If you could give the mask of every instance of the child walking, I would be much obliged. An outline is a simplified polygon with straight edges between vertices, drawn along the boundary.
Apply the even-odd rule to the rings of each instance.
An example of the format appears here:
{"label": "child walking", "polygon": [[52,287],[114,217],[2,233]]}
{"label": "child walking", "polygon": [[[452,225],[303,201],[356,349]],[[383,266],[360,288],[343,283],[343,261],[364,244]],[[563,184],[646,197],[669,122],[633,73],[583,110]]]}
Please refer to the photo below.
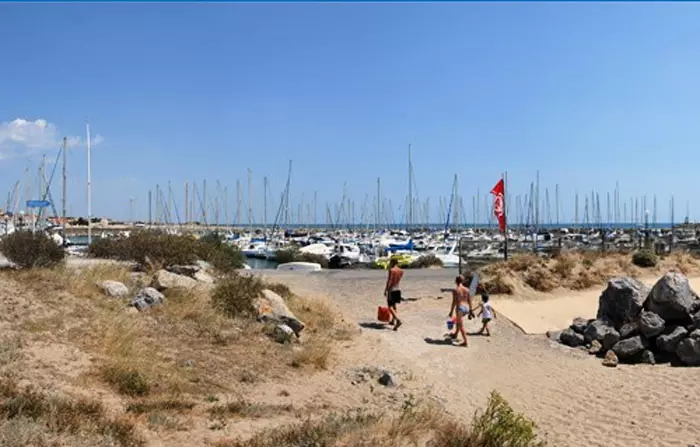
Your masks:
{"label": "child walking", "polygon": [[490,331],[488,326],[490,321],[495,318],[495,312],[489,300],[488,294],[482,293],[481,295],[482,303],[476,308],[480,309],[478,316],[482,316],[482,327],[478,334],[483,335],[490,336]]}

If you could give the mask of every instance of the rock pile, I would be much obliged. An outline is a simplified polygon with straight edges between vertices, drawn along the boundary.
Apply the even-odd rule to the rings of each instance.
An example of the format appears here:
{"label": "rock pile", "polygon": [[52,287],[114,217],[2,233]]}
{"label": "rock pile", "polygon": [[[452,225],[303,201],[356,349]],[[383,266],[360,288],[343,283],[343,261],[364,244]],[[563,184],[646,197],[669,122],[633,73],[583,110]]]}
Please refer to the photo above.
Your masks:
{"label": "rock pile", "polygon": [[700,366],[700,298],[690,287],[688,280],[682,273],[668,272],[650,290],[643,283],[631,278],[617,278],[610,281],[600,297],[598,311],[595,319],[576,318],[568,328],[560,333],[558,341],[570,347],[587,348],[588,353],[604,357],[604,366],[615,366],[619,363],[645,363],[652,364],[668,362],[679,365]]}

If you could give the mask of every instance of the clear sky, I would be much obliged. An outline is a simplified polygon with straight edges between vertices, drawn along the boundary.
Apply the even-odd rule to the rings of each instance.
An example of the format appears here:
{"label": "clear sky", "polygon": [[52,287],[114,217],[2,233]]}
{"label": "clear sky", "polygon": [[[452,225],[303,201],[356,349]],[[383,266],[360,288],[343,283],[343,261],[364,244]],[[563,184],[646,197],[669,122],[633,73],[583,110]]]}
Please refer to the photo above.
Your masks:
{"label": "clear sky", "polygon": [[[85,214],[85,120],[89,118],[93,137],[93,214],[128,218],[129,197],[136,198],[137,217],[147,217],[147,191],[170,181],[177,200],[182,201],[185,180],[206,180],[213,196],[217,180],[228,187],[230,220],[236,213],[236,180],[240,180],[247,201],[247,168],[252,169],[255,221],[262,219],[263,176],[270,178],[269,216],[274,215],[285,182],[288,160],[293,160],[291,199],[294,212],[303,195],[306,204],[317,190],[319,220],[325,220],[325,203],[339,203],[345,183],[358,220],[366,197],[371,210],[378,176],[397,219],[408,190],[407,146],[412,143],[416,188],[420,200],[431,199],[431,220],[437,221],[439,197],[449,198],[454,174],[458,174],[466,214],[472,215],[472,197],[479,188],[482,198],[506,170],[512,207],[518,195],[524,196],[539,169],[542,201],[548,187],[554,217],[554,185],[560,185],[561,220],[574,220],[574,193],[601,192],[601,212],[606,215],[604,198],[619,180],[622,201],[645,195],[658,197],[658,221],[668,220],[670,196],[676,196],[676,221],[684,218],[688,200],[692,219],[700,218],[697,175],[700,151],[700,4],[485,3],[181,4],[0,4],[0,208],[4,208],[7,194],[29,165],[34,180],[43,153],[55,159],[58,139],[70,136],[69,177],[70,213]],[[57,180],[51,190],[58,201],[61,186]]]}

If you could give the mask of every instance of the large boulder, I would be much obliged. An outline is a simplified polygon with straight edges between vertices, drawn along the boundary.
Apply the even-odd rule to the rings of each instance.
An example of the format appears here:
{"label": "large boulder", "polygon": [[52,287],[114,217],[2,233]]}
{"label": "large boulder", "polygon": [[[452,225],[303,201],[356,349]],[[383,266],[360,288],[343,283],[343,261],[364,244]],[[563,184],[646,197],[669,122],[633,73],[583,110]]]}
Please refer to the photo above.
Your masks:
{"label": "large boulder", "polygon": [[578,318],[575,318],[570,326],[570,328],[574,331],[579,334],[584,334],[585,331],[589,324],[589,320],[581,317],[576,317]]}
{"label": "large boulder", "polygon": [[154,276],[152,286],[156,289],[161,291],[171,289],[180,289],[191,290],[197,286],[197,281],[194,279],[187,276],[175,274],[166,270],[158,270]]}
{"label": "large boulder", "polygon": [[665,322],[660,316],[653,312],[649,311],[642,310],[639,318],[638,327],[640,332],[644,337],[649,338],[655,337],[663,332],[665,328]]}
{"label": "large boulder", "polygon": [[579,333],[575,332],[572,328],[568,328],[560,334],[559,340],[562,342],[561,343],[571,347],[577,347],[582,346],[585,344],[584,340],[584,336]]}
{"label": "large boulder", "polygon": [[654,365],[656,364],[656,359],[653,352],[651,350],[647,349],[642,352],[642,353],[640,357],[640,363]]}
{"label": "large boulder", "polygon": [[691,321],[690,328],[691,332],[693,330],[700,329],[700,310],[692,315],[691,316]]}
{"label": "large boulder", "polygon": [[690,366],[700,366],[700,339],[689,337],[679,342],[676,352],[677,355],[684,364]]}
{"label": "large boulder", "polygon": [[584,339],[586,344],[590,344],[594,339],[602,343],[606,335],[612,333],[617,334],[619,340],[619,334],[615,329],[610,322],[603,320],[597,319],[599,320],[595,320],[589,324],[584,333]]}
{"label": "large boulder", "polygon": [[686,276],[679,272],[668,272],[655,284],[645,304],[645,308],[657,314],[667,322],[670,323],[689,324],[692,319],[693,310],[697,305],[698,298],[695,293],[691,290],[690,285]]}
{"label": "large boulder", "polygon": [[642,336],[636,336],[625,340],[622,340],[613,346],[612,350],[621,361],[631,362],[639,359],[639,355],[648,347],[648,342]]}
{"label": "large boulder", "polygon": [[193,279],[201,283],[208,284],[214,284],[215,281],[213,276],[212,276],[208,273],[204,271],[198,271],[193,275]]}
{"label": "large boulder", "polygon": [[103,293],[109,297],[117,298],[121,298],[126,297],[129,293],[128,287],[122,283],[117,281],[110,280],[107,280],[96,283],[97,286]]}
{"label": "large boulder", "polygon": [[668,327],[665,332],[656,339],[656,345],[659,350],[666,353],[675,353],[679,343],[688,336],[688,331],[682,326]]}
{"label": "large boulder", "polygon": [[612,279],[599,298],[599,305],[597,315],[597,319],[603,319],[612,322],[615,328],[619,328],[624,324],[632,322],[637,318],[643,307],[645,301],[649,293],[648,287],[641,282],[635,279],[626,277]]}
{"label": "large boulder", "polygon": [[163,303],[165,299],[164,295],[156,289],[149,287],[140,290],[132,300],[130,304],[132,306],[139,310],[143,310],[159,305]]}
{"label": "large boulder", "polygon": [[262,297],[256,300],[255,304],[258,314],[258,319],[262,321],[269,321],[289,326],[294,332],[298,336],[305,327],[305,324],[298,320],[294,314],[288,308],[283,298],[271,290],[266,289],[262,291]]}

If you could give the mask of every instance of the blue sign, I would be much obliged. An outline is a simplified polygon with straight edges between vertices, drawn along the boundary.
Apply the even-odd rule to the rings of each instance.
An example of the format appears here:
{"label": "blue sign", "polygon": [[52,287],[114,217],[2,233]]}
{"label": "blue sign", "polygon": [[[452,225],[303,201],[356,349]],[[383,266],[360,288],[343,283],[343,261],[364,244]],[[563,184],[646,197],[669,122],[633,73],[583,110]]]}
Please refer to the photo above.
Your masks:
{"label": "blue sign", "polygon": [[29,208],[43,208],[51,206],[51,202],[44,200],[28,200],[25,205]]}

